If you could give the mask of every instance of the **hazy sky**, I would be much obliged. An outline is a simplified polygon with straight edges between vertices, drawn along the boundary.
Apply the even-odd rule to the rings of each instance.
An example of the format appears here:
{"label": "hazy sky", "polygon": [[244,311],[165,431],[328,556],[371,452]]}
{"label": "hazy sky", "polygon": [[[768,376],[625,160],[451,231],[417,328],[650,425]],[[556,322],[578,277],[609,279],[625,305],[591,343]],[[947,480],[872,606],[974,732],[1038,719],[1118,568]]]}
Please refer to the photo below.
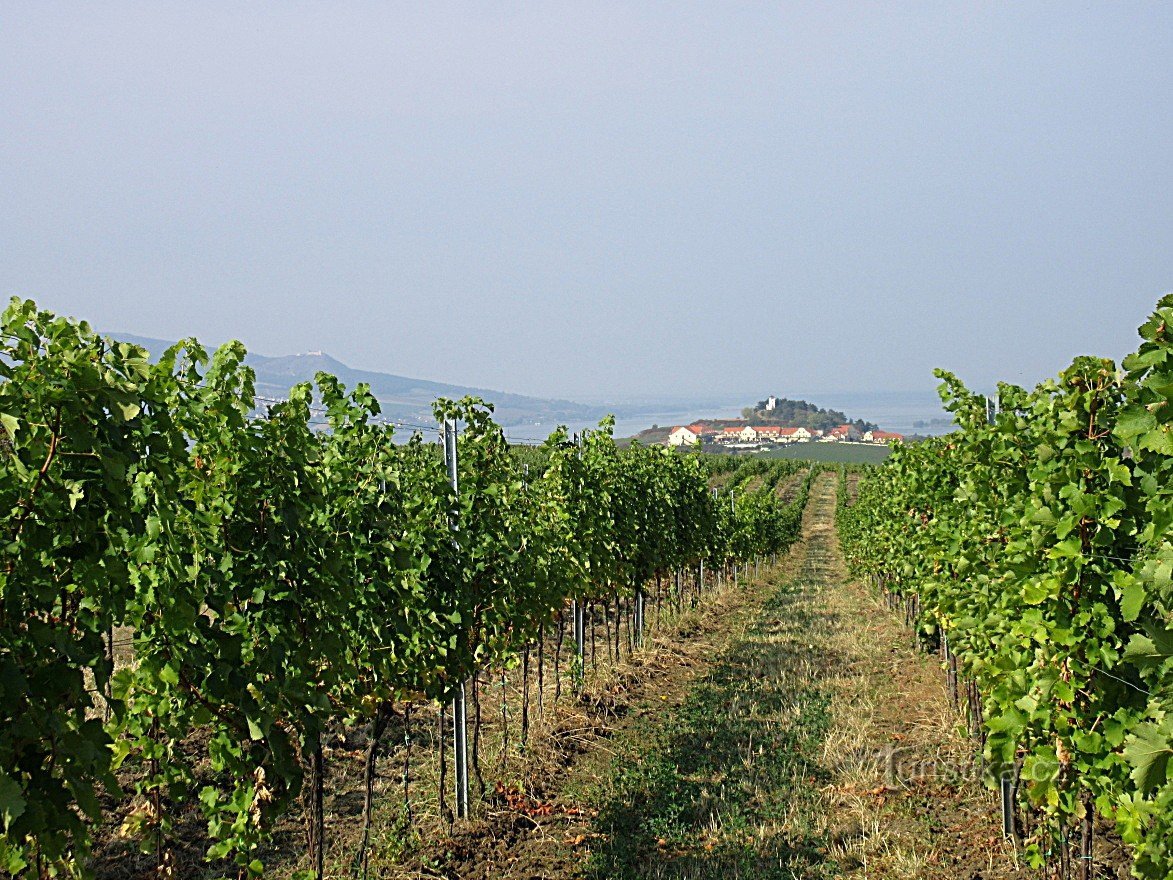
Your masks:
{"label": "hazy sky", "polygon": [[980,386],[999,378],[1032,383],[1084,352],[1117,356],[1134,347],[1135,329],[1173,278],[1173,4],[579,3],[481,4],[29,3],[0,4],[0,294],[25,296],[108,329],[161,337],[241,338],[262,354],[323,349],[354,366],[530,393],[573,397],[932,388],[931,367],[946,365]]}

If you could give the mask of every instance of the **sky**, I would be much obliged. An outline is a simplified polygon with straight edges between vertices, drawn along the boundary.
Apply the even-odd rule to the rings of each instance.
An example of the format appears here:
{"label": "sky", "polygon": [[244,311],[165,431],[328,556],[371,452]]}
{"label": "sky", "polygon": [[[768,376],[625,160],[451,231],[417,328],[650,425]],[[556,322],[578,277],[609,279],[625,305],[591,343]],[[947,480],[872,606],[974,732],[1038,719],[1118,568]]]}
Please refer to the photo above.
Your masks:
{"label": "sky", "polygon": [[1120,357],[1136,346],[1135,329],[1173,283],[1173,3],[291,3],[6,3],[0,5],[0,290],[110,330],[163,338],[241,339],[263,355],[324,350],[351,366],[530,394],[588,400],[729,395],[749,400],[791,390],[859,391],[932,389],[932,367],[949,367],[980,388],[1002,379],[1027,385],[1054,374],[1081,353]]}

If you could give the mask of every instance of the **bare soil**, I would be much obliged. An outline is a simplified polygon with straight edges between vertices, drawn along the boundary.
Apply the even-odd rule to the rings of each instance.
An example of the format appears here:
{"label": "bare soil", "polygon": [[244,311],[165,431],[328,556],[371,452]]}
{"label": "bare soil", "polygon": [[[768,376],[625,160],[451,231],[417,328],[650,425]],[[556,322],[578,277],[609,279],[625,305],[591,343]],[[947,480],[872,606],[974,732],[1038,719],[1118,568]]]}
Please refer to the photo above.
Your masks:
{"label": "bare soil", "polygon": [[793,503],[797,496],[807,476],[806,472],[800,472],[791,475],[785,479],[780,481],[776,489],[777,494],[782,503],[787,504]]}

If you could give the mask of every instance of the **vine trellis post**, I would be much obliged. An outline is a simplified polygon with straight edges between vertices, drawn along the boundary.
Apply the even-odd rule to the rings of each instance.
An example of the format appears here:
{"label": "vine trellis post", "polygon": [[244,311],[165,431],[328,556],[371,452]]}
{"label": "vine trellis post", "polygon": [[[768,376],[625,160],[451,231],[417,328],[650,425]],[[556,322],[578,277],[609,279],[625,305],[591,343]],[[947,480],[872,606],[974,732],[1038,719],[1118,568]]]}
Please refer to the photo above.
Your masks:
{"label": "vine trellis post", "polygon": [[637,647],[643,647],[644,621],[645,597],[644,589],[642,585],[636,587],[634,612],[635,618],[635,643]]}
{"label": "vine trellis post", "polygon": [[[469,815],[469,802],[466,686],[462,681],[458,684],[452,700],[455,804],[457,818],[467,819]],[[446,419],[443,426],[444,434],[444,454],[449,479],[454,497],[458,495],[457,425],[455,421]],[[455,532],[455,517],[452,526]]]}

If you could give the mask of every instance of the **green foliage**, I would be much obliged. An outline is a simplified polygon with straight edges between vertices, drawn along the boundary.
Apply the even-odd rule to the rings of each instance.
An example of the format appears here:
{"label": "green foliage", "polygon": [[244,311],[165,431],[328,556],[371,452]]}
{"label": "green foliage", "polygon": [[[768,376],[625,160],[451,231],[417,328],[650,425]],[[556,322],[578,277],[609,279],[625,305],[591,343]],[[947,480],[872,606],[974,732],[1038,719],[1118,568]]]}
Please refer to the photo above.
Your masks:
{"label": "green foliage", "polygon": [[[1059,836],[1081,819],[1089,805],[1114,820],[1135,851],[1138,876],[1167,877],[1173,869],[1173,784],[1168,769],[1173,747],[1173,480],[1173,445],[1167,440],[1173,423],[1173,361],[1166,329],[1173,316],[1173,297],[1166,297],[1140,332],[1145,341],[1120,372],[1111,361],[1086,357],[1032,391],[1008,385],[999,387],[1000,413],[987,425],[984,401],[945,372],[940,393],[962,430],[912,446],[897,446],[888,462],[862,481],[858,503],[839,512],[843,544],[854,570],[874,577],[886,590],[919,598],[921,632],[930,641],[945,633],[967,676],[977,682],[985,701],[986,755],[992,777],[1020,764],[1026,801]],[[1047,852],[1051,842],[1036,835],[1031,852]]]}
{"label": "green foliage", "polygon": [[96,785],[118,789],[110,773],[111,736],[92,711],[91,688],[103,688],[111,675],[102,636],[129,614],[139,587],[137,569],[148,560],[165,514],[159,500],[175,483],[176,458],[182,454],[170,408],[171,387],[139,349],[99,338],[88,327],[37,310],[33,303],[14,301],[3,314],[0,341],[0,423],[0,496],[5,518],[0,564],[0,807],[4,837],[0,858],[11,872],[34,859],[25,841],[35,840],[42,866],[70,865],[87,843],[89,823],[99,815]]}
{"label": "green foliage", "polygon": [[[330,374],[291,389],[288,399],[259,414],[243,346],[232,342],[210,356],[195,342],[180,343],[153,364],[142,349],[98,337],[89,328],[15,300],[4,314],[0,346],[0,485],[6,533],[0,571],[0,869],[14,874],[37,862],[46,873],[84,874],[92,826],[102,819],[98,791],[119,792],[114,770],[134,766],[135,802],[123,829],[150,847],[165,839],[174,805],[191,799],[205,815],[212,842],[208,858],[231,860],[241,877],[261,874],[260,847],[276,818],[296,803],[306,762],[329,725],[359,723],[389,701],[442,700],[477,670],[508,662],[566,602],[638,589],[652,577],[701,561],[737,561],[783,549],[795,539],[810,476],[796,502],[782,505],[774,488],[800,466],[763,464],[738,473],[734,505],[707,488],[714,463],[661,448],[616,447],[609,420],[574,445],[560,428],[539,450],[511,450],[488,405],[474,398],[436,401],[435,417],[461,425],[455,494],[440,454],[419,436],[399,444],[366,385],[348,391]],[[134,663],[114,675],[105,639],[116,627],[133,634]],[[195,791],[195,766],[207,762],[216,780]],[[110,688],[112,717],[103,723],[95,695]]]}

